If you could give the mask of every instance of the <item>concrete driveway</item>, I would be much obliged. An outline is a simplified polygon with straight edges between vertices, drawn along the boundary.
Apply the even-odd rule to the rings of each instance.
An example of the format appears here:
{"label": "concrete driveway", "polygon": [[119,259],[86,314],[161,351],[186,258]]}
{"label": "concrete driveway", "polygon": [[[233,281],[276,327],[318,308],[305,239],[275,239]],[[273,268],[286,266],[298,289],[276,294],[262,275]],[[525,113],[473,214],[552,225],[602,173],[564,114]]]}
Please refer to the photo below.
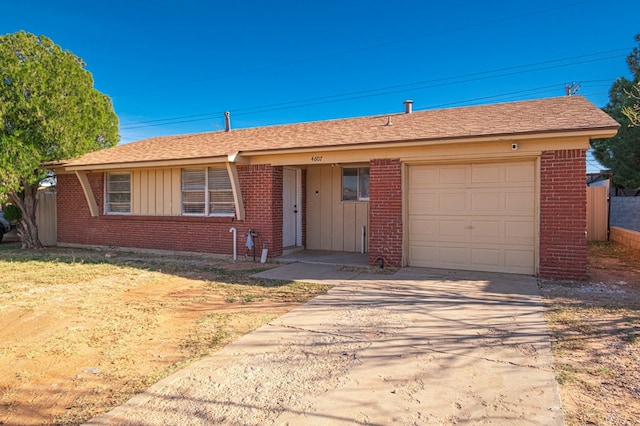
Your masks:
{"label": "concrete driveway", "polygon": [[261,273],[264,278],[327,282],[337,285],[328,294],[321,296],[231,344],[215,354],[165,379],[106,415],[92,420],[90,424],[180,425],[229,424],[315,424],[319,425],[458,424],[561,425],[563,420],[550,351],[550,346],[535,278],[525,276],[405,268],[392,275],[363,273],[356,269],[343,270],[331,265],[312,265],[295,263]]}

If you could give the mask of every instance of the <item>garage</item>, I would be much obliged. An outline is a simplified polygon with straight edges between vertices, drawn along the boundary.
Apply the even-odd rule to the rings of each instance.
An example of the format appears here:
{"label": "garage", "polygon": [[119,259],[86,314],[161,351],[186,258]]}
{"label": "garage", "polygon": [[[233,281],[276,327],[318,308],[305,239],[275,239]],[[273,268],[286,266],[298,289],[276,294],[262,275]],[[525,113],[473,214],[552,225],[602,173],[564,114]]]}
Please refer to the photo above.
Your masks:
{"label": "garage", "polygon": [[413,165],[407,167],[408,199],[407,203],[408,225],[408,252],[407,261],[410,266],[515,273],[534,275],[536,266],[535,244],[536,238],[536,169],[534,160],[524,161],[459,164]]}

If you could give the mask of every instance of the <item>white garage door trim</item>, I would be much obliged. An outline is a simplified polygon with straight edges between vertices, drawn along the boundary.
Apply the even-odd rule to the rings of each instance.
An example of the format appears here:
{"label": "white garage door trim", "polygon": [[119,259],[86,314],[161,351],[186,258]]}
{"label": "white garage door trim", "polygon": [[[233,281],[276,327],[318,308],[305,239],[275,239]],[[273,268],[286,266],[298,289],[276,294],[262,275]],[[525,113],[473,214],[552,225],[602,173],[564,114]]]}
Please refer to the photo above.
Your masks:
{"label": "white garage door trim", "polygon": [[408,197],[407,201],[408,247],[407,264],[413,266],[528,274],[535,275],[536,238],[536,162],[531,160],[512,162],[411,165],[407,166]]}

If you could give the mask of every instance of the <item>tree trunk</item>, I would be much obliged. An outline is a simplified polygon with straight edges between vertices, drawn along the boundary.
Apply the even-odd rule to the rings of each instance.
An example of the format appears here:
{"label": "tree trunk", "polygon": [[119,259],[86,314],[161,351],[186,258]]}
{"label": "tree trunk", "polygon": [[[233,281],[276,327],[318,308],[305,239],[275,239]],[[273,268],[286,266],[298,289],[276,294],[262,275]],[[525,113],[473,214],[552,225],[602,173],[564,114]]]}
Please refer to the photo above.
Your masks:
{"label": "tree trunk", "polygon": [[17,222],[17,232],[22,242],[22,249],[41,249],[43,246],[39,239],[36,218],[36,211],[38,203],[37,197],[38,187],[25,184],[23,194],[14,193],[10,193],[9,197],[12,203],[19,207],[22,213],[21,219]]}

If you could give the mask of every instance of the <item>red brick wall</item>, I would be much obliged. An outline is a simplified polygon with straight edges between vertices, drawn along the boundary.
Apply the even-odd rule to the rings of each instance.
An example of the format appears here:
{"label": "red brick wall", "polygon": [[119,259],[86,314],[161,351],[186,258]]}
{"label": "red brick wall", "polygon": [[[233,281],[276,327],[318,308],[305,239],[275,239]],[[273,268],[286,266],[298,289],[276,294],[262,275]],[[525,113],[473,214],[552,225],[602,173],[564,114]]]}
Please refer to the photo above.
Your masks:
{"label": "red brick wall", "polygon": [[225,254],[232,255],[233,247],[231,227],[236,227],[238,234],[238,255],[244,255],[247,250],[245,245],[248,229],[255,229],[258,233],[256,254],[260,256],[263,242],[267,243],[270,257],[282,254],[282,168],[265,165],[257,166],[238,166],[238,172],[245,208],[245,221],[237,221],[233,218],[164,216],[103,215],[103,173],[89,173],[88,177],[100,211],[99,217],[91,217],[80,184],[75,175],[58,175],[57,209],[58,213],[58,243],[64,243],[171,250]]}
{"label": "red brick wall", "polygon": [[403,236],[402,219],[402,198],[401,165],[400,161],[396,159],[378,159],[370,161],[370,190],[369,213],[369,265],[378,265],[379,259],[383,259],[385,266],[400,267],[402,262],[402,240]]}
{"label": "red brick wall", "polygon": [[586,275],[587,256],[586,251],[586,150],[564,150],[562,151],[547,151],[542,153],[541,161],[540,210],[540,265],[539,276],[545,278],[583,279]]}

